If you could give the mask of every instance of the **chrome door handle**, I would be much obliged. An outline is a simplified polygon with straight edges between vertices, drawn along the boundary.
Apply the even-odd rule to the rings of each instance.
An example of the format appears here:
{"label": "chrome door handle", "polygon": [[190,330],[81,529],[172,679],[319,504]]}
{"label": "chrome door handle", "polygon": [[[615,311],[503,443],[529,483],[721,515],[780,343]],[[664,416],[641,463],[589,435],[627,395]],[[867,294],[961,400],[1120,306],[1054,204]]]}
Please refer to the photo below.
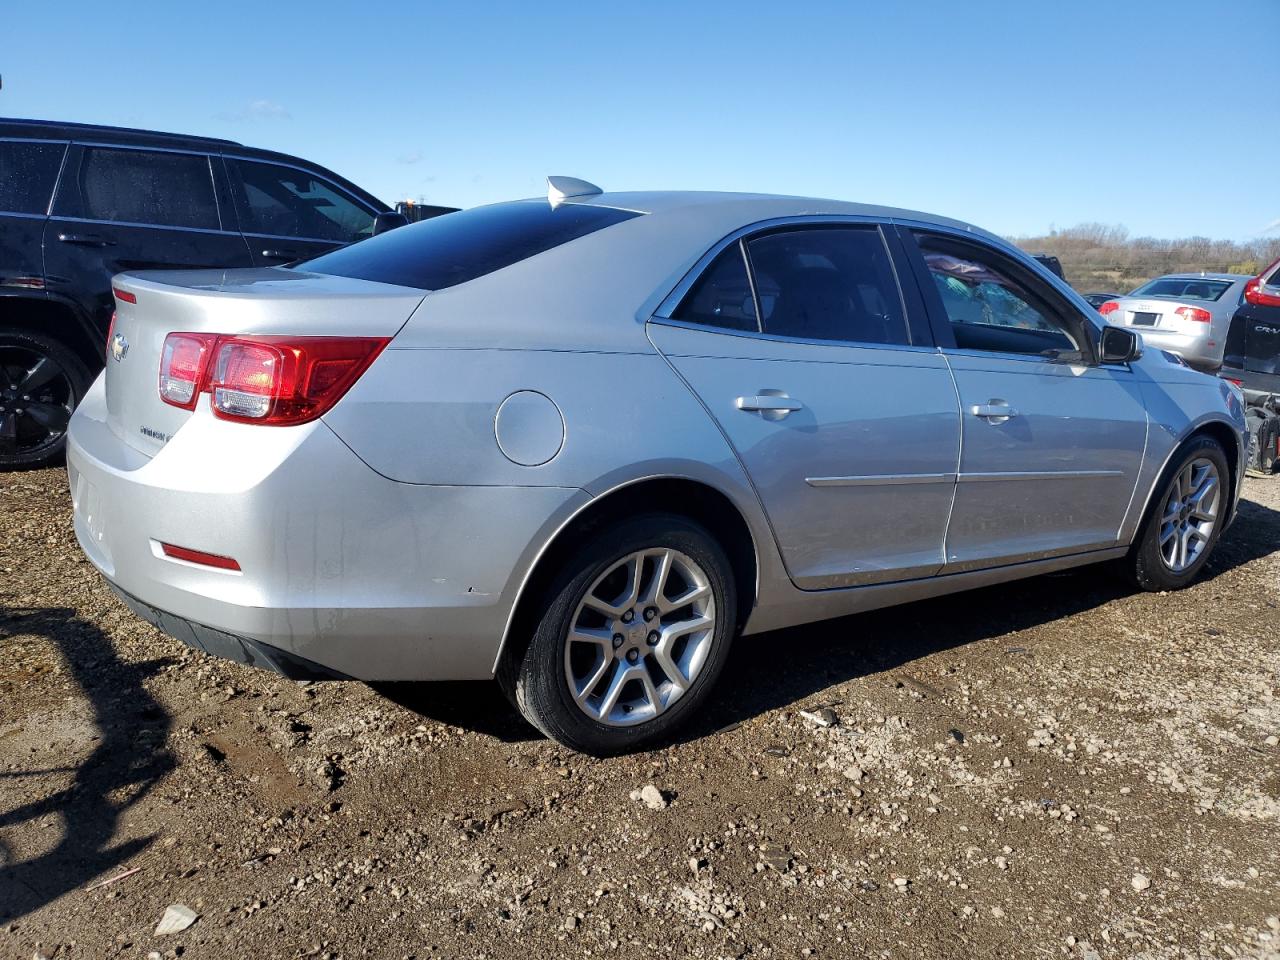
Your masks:
{"label": "chrome door handle", "polygon": [[59,233],[56,238],[61,242],[91,247],[99,247],[99,248],[116,245],[114,241],[96,235],[67,233]]}
{"label": "chrome door handle", "polygon": [[993,423],[1002,423],[1019,414],[1005,401],[998,399],[992,399],[988,403],[971,405],[969,412],[973,415],[985,419]]}
{"label": "chrome door handle", "polygon": [[778,420],[804,408],[803,404],[787,395],[783,390],[760,390],[756,395],[740,396],[734,401],[737,409],[749,412],[759,412],[764,419]]}

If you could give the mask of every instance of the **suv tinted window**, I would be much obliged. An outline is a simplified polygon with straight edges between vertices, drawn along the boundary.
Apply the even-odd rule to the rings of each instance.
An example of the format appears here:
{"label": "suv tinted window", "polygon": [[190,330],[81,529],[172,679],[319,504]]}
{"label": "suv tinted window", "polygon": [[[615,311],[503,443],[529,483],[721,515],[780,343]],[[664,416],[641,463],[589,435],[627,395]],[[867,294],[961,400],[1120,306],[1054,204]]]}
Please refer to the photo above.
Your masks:
{"label": "suv tinted window", "polygon": [[396,229],[300,264],[299,269],[432,290],[456,285],[500,269],[606,227],[641,215],[635,212],[594,205],[566,203],[553,208],[547,201],[514,201],[455,212]]}
{"label": "suv tinted window", "polygon": [[770,233],[750,240],[747,247],[754,272],[764,332],[800,338],[883,344],[909,344],[901,299],[887,249],[876,227],[822,227]]}
{"label": "suv tinted window", "polygon": [[207,155],[96,147],[85,147],[75,182],[60,188],[55,213],[95,220],[217,230],[220,226],[209,161]]}
{"label": "suv tinted window", "polygon": [[348,243],[372,235],[374,214],[331,184],[307,172],[278,164],[233,160],[243,183],[241,219],[243,232]]}
{"label": "suv tinted window", "polygon": [[0,142],[0,212],[34,214],[44,215],[47,211],[64,153],[67,144],[19,140]]}
{"label": "suv tinted window", "polygon": [[742,249],[738,242],[734,242],[717,256],[693,286],[673,315],[673,319],[717,327],[758,332],[757,314]]}
{"label": "suv tinted window", "polygon": [[920,249],[938,292],[958,348],[997,352],[1050,355],[1059,351],[1083,351],[1069,321],[1018,275],[1017,265],[997,252],[976,245],[929,235],[918,235]]}

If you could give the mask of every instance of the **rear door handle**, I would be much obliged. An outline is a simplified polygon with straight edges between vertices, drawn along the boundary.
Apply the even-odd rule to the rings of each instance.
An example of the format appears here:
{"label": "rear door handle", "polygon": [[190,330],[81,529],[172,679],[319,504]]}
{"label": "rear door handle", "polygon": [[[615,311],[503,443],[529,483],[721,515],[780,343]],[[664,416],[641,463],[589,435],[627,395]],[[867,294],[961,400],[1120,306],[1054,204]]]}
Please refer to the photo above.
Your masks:
{"label": "rear door handle", "polygon": [[115,245],[115,241],[109,240],[97,235],[87,234],[59,233],[56,238],[61,242],[93,247],[105,247]]}
{"label": "rear door handle", "polygon": [[738,396],[735,402],[737,409],[748,412],[759,412],[764,419],[778,420],[804,408],[802,403],[790,397],[782,390],[764,389],[753,395]]}
{"label": "rear door handle", "polygon": [[265,259],[274,259],[288,262],[300,259],[300,255],[297,251],[280,249],[265,249],[261,251],[261,256]]}
{"label": "rear door handle", "polygon": [[969,412],[973,415],[985,419],[993,423],[1002,423],[1019,414],[1006,401],[999,399],[993,399],[984,404],[971,405]]}

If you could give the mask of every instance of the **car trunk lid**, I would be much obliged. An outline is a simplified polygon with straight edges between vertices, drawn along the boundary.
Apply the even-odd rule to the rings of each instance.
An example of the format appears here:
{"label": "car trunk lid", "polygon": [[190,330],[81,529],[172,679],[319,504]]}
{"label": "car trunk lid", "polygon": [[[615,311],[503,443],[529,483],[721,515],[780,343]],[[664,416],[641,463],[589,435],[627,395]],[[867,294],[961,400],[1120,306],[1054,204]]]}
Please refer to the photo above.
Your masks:
{"label": "car trunk lid", "polygon": [[[112,280],[116,296],[116,316],[106,355],[105,386],[109,427],[125,443],[150,457],[159,451],[194,413],[160,399],[158,380],[165,339],[172,332],[233,335],[292,336],[393,337],[426,295],[422,290],[282,268],[254,270],[216,271],[169,271],[119,275]],[[209,403],[202,396],[195,406]]]}

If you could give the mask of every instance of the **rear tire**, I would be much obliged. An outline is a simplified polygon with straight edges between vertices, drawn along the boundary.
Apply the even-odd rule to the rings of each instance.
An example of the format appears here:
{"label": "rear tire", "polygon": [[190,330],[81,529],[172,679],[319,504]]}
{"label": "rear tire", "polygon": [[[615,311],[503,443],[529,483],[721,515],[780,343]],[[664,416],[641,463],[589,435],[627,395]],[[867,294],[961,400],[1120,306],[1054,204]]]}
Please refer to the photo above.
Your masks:
{"label": "rear tire", "polygon": [[539,602],[542,612],[528,647],[502,664],[498,679],[524,717],[545,735],[572,749],[599,757],[632,751],[666,739],[702,705],[724,665],[736,627],[737,597],[731,566],[723,549],[703,527],[682,516],[648,513],[596,531],[592,539],[555,578]]}
{"label": "rear tire", "polygon": [[45,466],[64,451],[66,430],[71,413],[92,384],[92,376],[75,352],[60,342],[44,335],[26,330],[0,329],[0,471]]}
{"label": "rear tire", "polygon": [[1131,579],[1141,589],[1154,592],[1180,589],[1191,584],[1202,570],[1218,541],[1230,504],[1230,476],[1226,454],[1217,440],[1203,435],[1191,439],[1175,455],[1162,475],[1126,562]]}

